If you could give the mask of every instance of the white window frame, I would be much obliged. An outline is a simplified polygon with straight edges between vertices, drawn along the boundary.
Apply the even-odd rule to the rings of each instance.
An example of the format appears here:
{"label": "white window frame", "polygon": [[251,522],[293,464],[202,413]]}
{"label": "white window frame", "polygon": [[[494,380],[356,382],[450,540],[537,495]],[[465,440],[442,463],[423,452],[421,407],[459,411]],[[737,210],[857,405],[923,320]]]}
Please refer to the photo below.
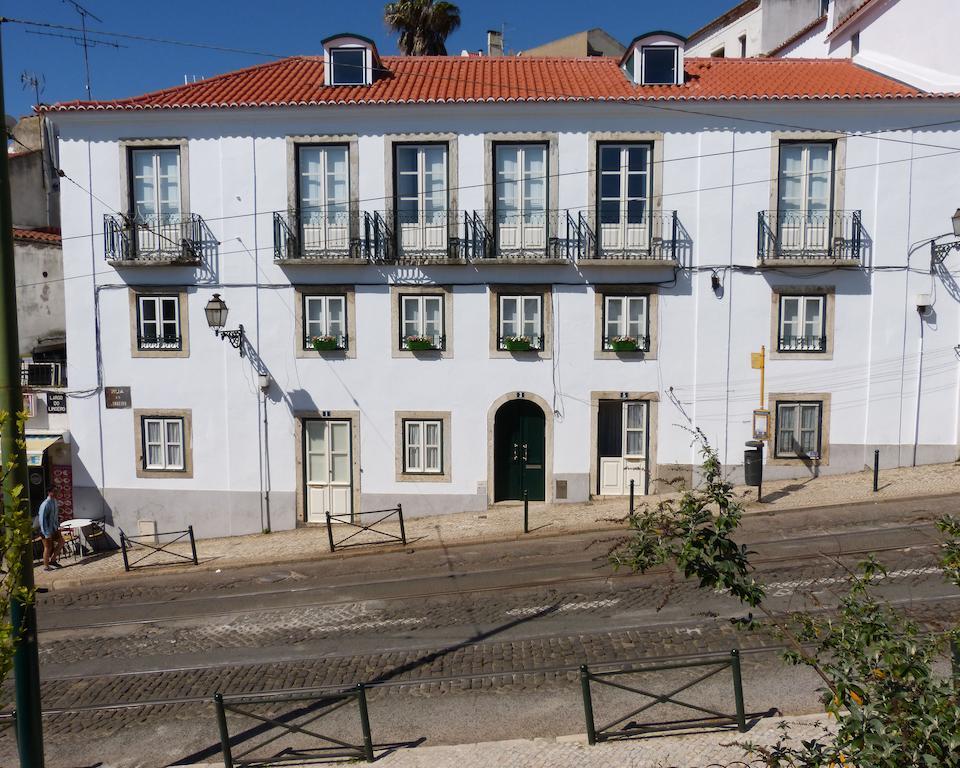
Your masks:
{"label": "white window frame", "polygon": [[[822,453],[823,401],[776,401],[776,417],[775,454],[776,458],[800,458],[819,459]],[[816,414],[816,429],[814,437],[815,450],[806,452],[798,451],[794,446],[801,446],[804,431],[801,427],[802,421],[802,414],[803,410],[813,410]],[[783,411],[793,409],[794,415],[789,447],[783,447],[784,424]]]}
{"label": "white window frame", "polygon": [[[676,85],[679,65],[679,46],[651,45],[649,46],[642,46],[640,51],[641,69],[641,84],[646,85]],[[648,51],[662,51],[667,50],[672,51],[673,55],[673,63],[674,79],[668,82],[651,82],[647,80],[646,65],[646,55]]]}
{"label": "white window frame", "polygon": [[[649,346],[649,303],[647,295],[622,295],[612,294],[603,296],[603,323],[602,334],[604,351],[612,349],[612,339],[616,336],[631,336],[637,340],[637,350],[646,350]],[[629,311],[631,306],[634,302],[641,303],[642,309],[639,332],[635,334],[630,333]],[[622,302],[622,309],[617,326],[617,333],[610,335],[610,305],[614,302]]]}
{"label": "white window frame", "polygon": [[[450,148],[448,142],[428,142],[424,143],[398,143],[394,145],[394,182],[395,236],[401,250],[426,251],[430,250],[445,251],[448,245],[447,240],[448,221],[450,216]],[[433,183],[436,175],[428,169],[427,155],[429,150],[441,150],[443,155],[442,186],[442,205],[438,207],[435,193],[426,191],[428,175]],[[402,177],[413,177],[416,181],[416,192],[415,196],[401,195],[401,181]],[[400,157],[406,153],[413,153],[416,161],[414,170],[401,170]],[[411,229],[414,233],[415,246],[404,245],[405,235],[409,236]],[[405,220],[413,211],[405,205],[413,202],[416,206],[416,217]],[[439,241],[430,245],[431,235],[439,235]]]}
{"label": "white window frame", "polygon": [[[347,311],[347,297],[343,294],[304,294],[302,299],[303,303],[303,325],[304,349],[313,349],[311,341],[314,337],[327,336],[335,336],[338,340],[339,348],[346,349],[349,341],[349,335]],[[340,311],[342,333],[331,333],[330,316],[329,306],[334,302],[341,304],[341,313]],[[321,316],[320,327],[312,330],[311,326],[318,324],[310,320],[310,307],[311,303],[319,303],[321,307]]]}
{"label": "white window frame", "polygon": [[[129,154],[131,187],[131,212],[139,221],[140,215],[138,210],[140,195],[138,195],[138,180],[145,178],[136,174],[137,165],[136,160],[137,156],[147,155],[151,156],[151,163],[153,187],[153,198],[151,202],[154,211],[153,215],[159,217],[167,215],[179,215],[183,213],[182,192],[183,179],[182,174],[182,159],[179,147],[167,146],[131,148]],[[160,160],[162,154],[175,153],[177,160],[176,172],[177,186],[177,194],[175,200],[175,209],[165,214],[162,209],[164,202],[160,193],[160,181],[161,177]],[[170,201],[165,202],[168,206]]]}
{"label": "white window frame", "polygon": [[[645,459],[647,450],[647,430],[648,410],[646,401],[626,401],[622,410],[623,456],[624,459]],[[629,434],[634,432],[640,434],[640,447],[641,453],[637,454],[632,454],[628,452],[628,447],[630,443]],[[628,415],[631,408],[639,408],[641,412],[641,427],[628,427],[629,421]]]}
{"label": "white window frame", "polygon": [[[333,250],[349,253],[351,232],[350,219],[350,144],[332,144],[302,144],[296,146],[297,154],[297,201],[301,246],[304,252]],[[303,155],[308,152],[316,152],[319,156],[319,187],[320,197],[315,204],[310,204],[312,199],[306,196],[306,182],[315,176],[306,172]],[[331,169],[330,154],[335,150],[345,154],[345,166],[343,176],[338,176]],[[331,195],[331,182],[342,182],[345,192],[342,200]]]}
{"label": "white window frame", "polygon": [[[143,469],[151,471],[183,471],[186,467],[186,447],[184,418],[180,417],[160,417],[142,416],[141,425],[143,445]],[[150,462],[150,447],[159,447],[162,459],[159,464]],[[160,436],[159,442],[150,440],[150,424],[159,424]],[[168,428],[172,425],[176,425],[179,430],[179,440],[169,440]],[[175,446],[179,448],[180,456],[179,464],[170,460],[170,448]]]}
{"label": "white window frame", "polygon": [[[403,471],[407,474],[443,474],[443,421],[439,419],[403,419]],[[428,426],[436,428],[437,441],[429,443],[427,439]],[[428,453],[431,449],[436,457],[436,462],[432,464],[428,463]],[[416,436],[411,435],[416,430]]]}
{"label": "white window frame", "polygon": [[[649,234],[652,223],[651,201],[653,196],[653,144],[646,142],[620,143],[604,143],[597,144],[597,185],[596,196],[597,204],[596,217],[598,237],[603,239],[604,231],[616,227],[618,246],[609,250],[630,251],[641,251],[649,248]],[[644,150],[647,158],[644,170],[631,170],[629,164],[631,150]],[[616,197],[603,195],[603,178],[617,176],[619,192]],[[613,202],[618,205],[618,220],[616,224],[603,221],[604,204]],[[603,164],[604,151],[615,151],[619,153],[619,163],[616,170],[605,170]],[[630,177],[645,177],[641,196],[633,196],[629,194]],[[630,203],[642,202],[642,214],[639,221],[630,221]],[[628,244],[631,227],[639,231],[643,241],[638,244]],[[608,248],[601,242],[604,249]]]}
{"label": "white window frame", "polygon": [[[498,350],[506,349],[504,339],[529,335],[524,332],[527,325],[532,325],[539,330],[534,334],[529,334],[531,349],[543,349],[544,328],[542,296],[538,294],[499,294],[498,299]],[[504,317],[504,304],[509,301],[517,302],[516,322],[519,326],[514,333],[506,333],[507,322]],[[528,318],[526,311],[535,302],[536,309],[532,316]]]}
{"label": "white window frame", "polygon": [[[826,295],[820,294],[805,294],[801,295],[785,293],[779,296],[779,323],[777,352],[825,352],[827,348],[826,343]],[[800,332],[794,335],[798,345],[792,347],[783,343],[787,337],[786,330],[787,323],[784,306],[787,301],[798,301],[798,309],[796,325],[800,326]],[[809,337],[806,332],[807,304],[814,303],[819,304],[817,333]],[[818,347],[812,342],[812,338],[819,338],[820,342]]]}
{"label": "white window frame", "polygon": [[[493,197],[495,228],[495,241],[499,250],[501,247],[500,228],[507,226],[507,222],[501,221],[501,217],[513,216],[517,218],[514,226],[520,229],[519,247],[510,249],[521,251],[547,249],[549,243],[550,225],[551,175],[550,158],[550,147],[549,143],[533,141],[528,143],[508,142],[494,143],[494,193]],[[534,149],[542,153],[544,172],[542,178],[525,172],[527,153]],[[501,170],[501,152],[514,149],[517,153],[516,174],[515,178],[507,178]],[[535,199],[526,194],[529,180],[543,181],[542,207],[532,207],[531,202]],[[526,233],[528,229],[542,230],[543,245],[529,246]],[[499,199],[508,197],[506,191],[508,187],[512,188],[514,205],[510,209]],[[542,225],[535,224],[528,220],[537,215],[544,217]]]}
{"label": "white window frame", "polygon": [[[351,86],[366,85],[370,83],[370,77],[368,59],[368,52],[366,48],[357,46],[341,46],[329,49],[330,80],[329,78],[330,85],[343,86]],[[336,55],[343,52],[351,53],[355,52],[361,54],[362,60],[362,69],[359,82],[341,82],[337,81],[336,76],[337,66],[335,62]],[[355,65],[346,65],[352,68]]]}
{"label": "white window frame", "polygon": [[[442,350],[445,346],[445,296],[438,294],[399,294],[400,310],[399,320],[400,332],[400,349],[404,349],[406,340],[410,336],[424,337],[433,339],[435,349]],[[436,302],[439,306],[440,313],[439,334],[429,334],[426,330],[427,321],[426,308],[428,302]],[[407,306],[416,306],[418,315],[417,323],[417,332],[413,334],[407,332]]]}
{"label": "white window frame", "polygon": [[[165,350],[178,351],[183,348],[182,329],[180,315],[180,300],[178,295],[174,294],[170,295],[162,294],[155,295],[145,294],[137,296],[137,328],[138,332],[137,345],[138,350]],[[177,341],[169,344],[164,341],[163,326],[171,322],[175,323]],[[149,321],[145,320],[144,306],[153,303],[156,321]],[[155,342],[151,343],[145,341],[148,335],[146,330],[147,324],[156,325]],[[163,307],[173,305],[174,317],[173,321],[163,319]]]}
{"label": "white window frame", "polygon": [[[776,234],[780,252],[829,251],[833,237],[835,201],[836,167],[836,144],[832,141],[815,141],[781,141],[778,148]],[[811,164],[811,151],[813,147],[829,150],[827,189],[826,200],[811,196],[811,180],[823,172],[813,172]],[[799,207],[789,207],[788,200],[785,196],[785,178],[800,178],[802,185],[801,195],[797,199]],[[784,154],[800,149],[800,173],[785,174]],[[820,202],[824,207],[815,207],[814,202]]]}

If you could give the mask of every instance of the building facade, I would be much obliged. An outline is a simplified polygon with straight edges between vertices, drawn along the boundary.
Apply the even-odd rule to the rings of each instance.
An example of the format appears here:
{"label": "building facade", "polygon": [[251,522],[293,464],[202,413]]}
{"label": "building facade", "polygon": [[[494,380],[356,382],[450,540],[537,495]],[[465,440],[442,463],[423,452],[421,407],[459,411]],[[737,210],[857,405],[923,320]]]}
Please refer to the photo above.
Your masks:
{"label": "building facade", "polygon": [[[693,479],[700,457],[689,430],[702,429],[733,478],[739,476],[755,408],[772,414],[765,474],[782,478],[861,470],[879,448],[883,467],[958,459],[957,254],[937,265],[917,243],[943,233],[960,201],[960,136],[955,95],[932,95],[842,61],[717,60],[685,57],[682,38],[658,32],[635,40],[622,59],[381,58],[370,41],[353,35],[327,39],[322,55],[287,59],[133,99],[57,104],[47,112],[60,132],[60,167],[78,183],[63,187],[64,259],[76,508],[129,530],[146,520],[167,531],[191,523],[203,537],[289,528],[339,513],[402,506],[412,516],[480,509],[524,496],[559,503],[657,489],[675,478]],[[763,346],[767,356],[765,399],[750,357]]]}

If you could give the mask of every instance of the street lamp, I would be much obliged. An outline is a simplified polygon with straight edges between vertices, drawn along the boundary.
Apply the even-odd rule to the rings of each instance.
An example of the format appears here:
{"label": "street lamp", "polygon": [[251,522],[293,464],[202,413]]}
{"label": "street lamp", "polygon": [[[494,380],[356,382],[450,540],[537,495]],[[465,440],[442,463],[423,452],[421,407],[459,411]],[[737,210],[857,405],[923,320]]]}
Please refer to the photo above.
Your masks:
{"label": "street lamp", "polygon": [[[931,243],[931,254],[934,261],[940,263],[948,255],[951,250],[960,250],[960,239],[941,244],[937,244],[934,239]],[[960,238],[960,209],[959,207],[951,219],[954,237]]]}
{"label": "street lamp", "polygon": [[208,324],[217,337],[228,340],[234,348],[238,349],[241,357],[244,357],[244,344],[245,340],[243,324],[239,324],[238,330],[224,331],[229,310],[226,304],[218,293],[214,293],[212,298],[207,303],[204,310]]}

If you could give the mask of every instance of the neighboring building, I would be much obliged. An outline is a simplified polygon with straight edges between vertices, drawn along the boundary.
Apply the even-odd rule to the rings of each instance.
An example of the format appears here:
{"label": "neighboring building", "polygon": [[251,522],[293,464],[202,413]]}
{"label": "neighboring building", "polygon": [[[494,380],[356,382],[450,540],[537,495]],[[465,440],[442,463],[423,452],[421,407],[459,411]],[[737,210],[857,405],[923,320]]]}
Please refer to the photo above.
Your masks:
{"label": "neighboring building", "polygon": [[781,58],[847,58],[859,65],[927,91],[952,92],[960,90],[960,59],[953,52],[953,33],[960,23],[960,4],[955,0],[745,0],[692,34],[687,41],[687,55],[735,58],[762,56]]}
{"label": "neighboring building", "polygon": [[599,28],[592,29],[576,33],[557,40],[524,50],[520,55],[531,57],[572,57],[605,56],[618,58],[622,57],[626,49],[622,44],[604,30]]}
{"label": "neighboring building", "polygon": [[[482,509],[503,500],[574,501],[664,488],[675,476],[692,480],[701,457],[685,427],[701,427],[736,480],[761,388],[750,354],[768,348],[765,405],[772,415],[766,477],[789,478],[861,470],[879,448],[883,467],[957,460],[960,425],[956,328],[960,327],[955,253],[931,275],[930,247],[910,248],[944,231],[960,201],[960,147],[959,95],[933,95],[844,61],[690,58],[678,36],[658,32],[634,40],[620,61],[609,58],[379,57],[373,43],[355,35],[326,39],[322,55],[293,57],[129,99],[58,104],[44,110],[59,130],[61,168],[86,185],[63,187],[63,220],[70,386],[97,396],[71,399],[76,508],[129,529],[194,527],[204,537],[323,522],[325,514],[403,506],[409,516]],[[220,326],[221,300],[230,310],[225,330],[245,332],[218,339],[204,311]]]}
{"label": "neighboring building", "polygon": [[63,517],[71,517],[72,493],[66,387],[66,346],[62,252],[60,235],[59,178],[55,170],[56,141],[48,122],[37,116],[21,118],[11,132],[12,140],[8,158],[10,172],[19,346],[25,410],[29,415],[26,425],[26,437],[30,504],[35,513],[51,486],[55,489]]}

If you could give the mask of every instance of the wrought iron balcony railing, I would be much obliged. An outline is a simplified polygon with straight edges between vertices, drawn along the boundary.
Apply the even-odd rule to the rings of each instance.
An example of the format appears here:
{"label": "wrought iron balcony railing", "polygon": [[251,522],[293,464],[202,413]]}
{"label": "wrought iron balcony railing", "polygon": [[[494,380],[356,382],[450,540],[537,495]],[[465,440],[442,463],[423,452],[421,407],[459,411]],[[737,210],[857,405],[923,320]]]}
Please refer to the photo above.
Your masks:
{"label": "wrought iron balcony railing", "polygon": [[139,350],[176,351],[182,349],[182,339],[180,335],[171,334],[157,335],[142,335],[138,334],[137,341]]}
{"label": "wrought iron balcony railing", "polygon": [[565,237],[561,242],[569,257],[578,261],[602,261],[607,263],[628,262],[676,262],[678,258],[678,247],[680,236],[680,227],[676,211],[663,211],[655,213],[646,213],[640,223],[600,223],[598,235],[590,225],[588,216],[581,211],[575,218],[567,211]]}
{"label": "wrought iron balcony railing", "polygon": [[339,209],[305,209],[275,212],[273,218],[275,260],[280,262],[295,260],[323,262],[366,261],[367,257],[360,234],[361,216],[359,212]]}
{"label": "wrought iron balcony railing", "polygon": [[35,362],[21,361],[21,387],[45,387],[58,388],[66,386],[66,364],[59,362]]}
{"label": "wrought iron balcony railing", "polygon": [[814,212],[782,211],[760,211],[758,215],[758,258],[761,263],[775,260],[794,261],[834,261],[855,263],[861,261],[864,238],[860,210],[833,210]]}
{"label": "wrought iron balcony railing", "polygon": [[[635,337],[613,337],[603,336],[602,341],[602,348],[604,351],[625,352],[649,352],[650,348],[650,338],[646,335]],[[632,339],[632,344],[627,339]]]}
{"label": "wrought iron balcony railing", "polygon": [[205,226],[202,218],[197,214],[169,214],[120,216],[109,214],[104,216],[105,257],[108,261],[116,263],[172,263],[195,264],[201,261]]}
{"label": "wrought iron balcony railing", "polygon": [[826,336],[791,336],[780,336],[778,339],[778,351],[783,352],[822,352],[826,350]]}

